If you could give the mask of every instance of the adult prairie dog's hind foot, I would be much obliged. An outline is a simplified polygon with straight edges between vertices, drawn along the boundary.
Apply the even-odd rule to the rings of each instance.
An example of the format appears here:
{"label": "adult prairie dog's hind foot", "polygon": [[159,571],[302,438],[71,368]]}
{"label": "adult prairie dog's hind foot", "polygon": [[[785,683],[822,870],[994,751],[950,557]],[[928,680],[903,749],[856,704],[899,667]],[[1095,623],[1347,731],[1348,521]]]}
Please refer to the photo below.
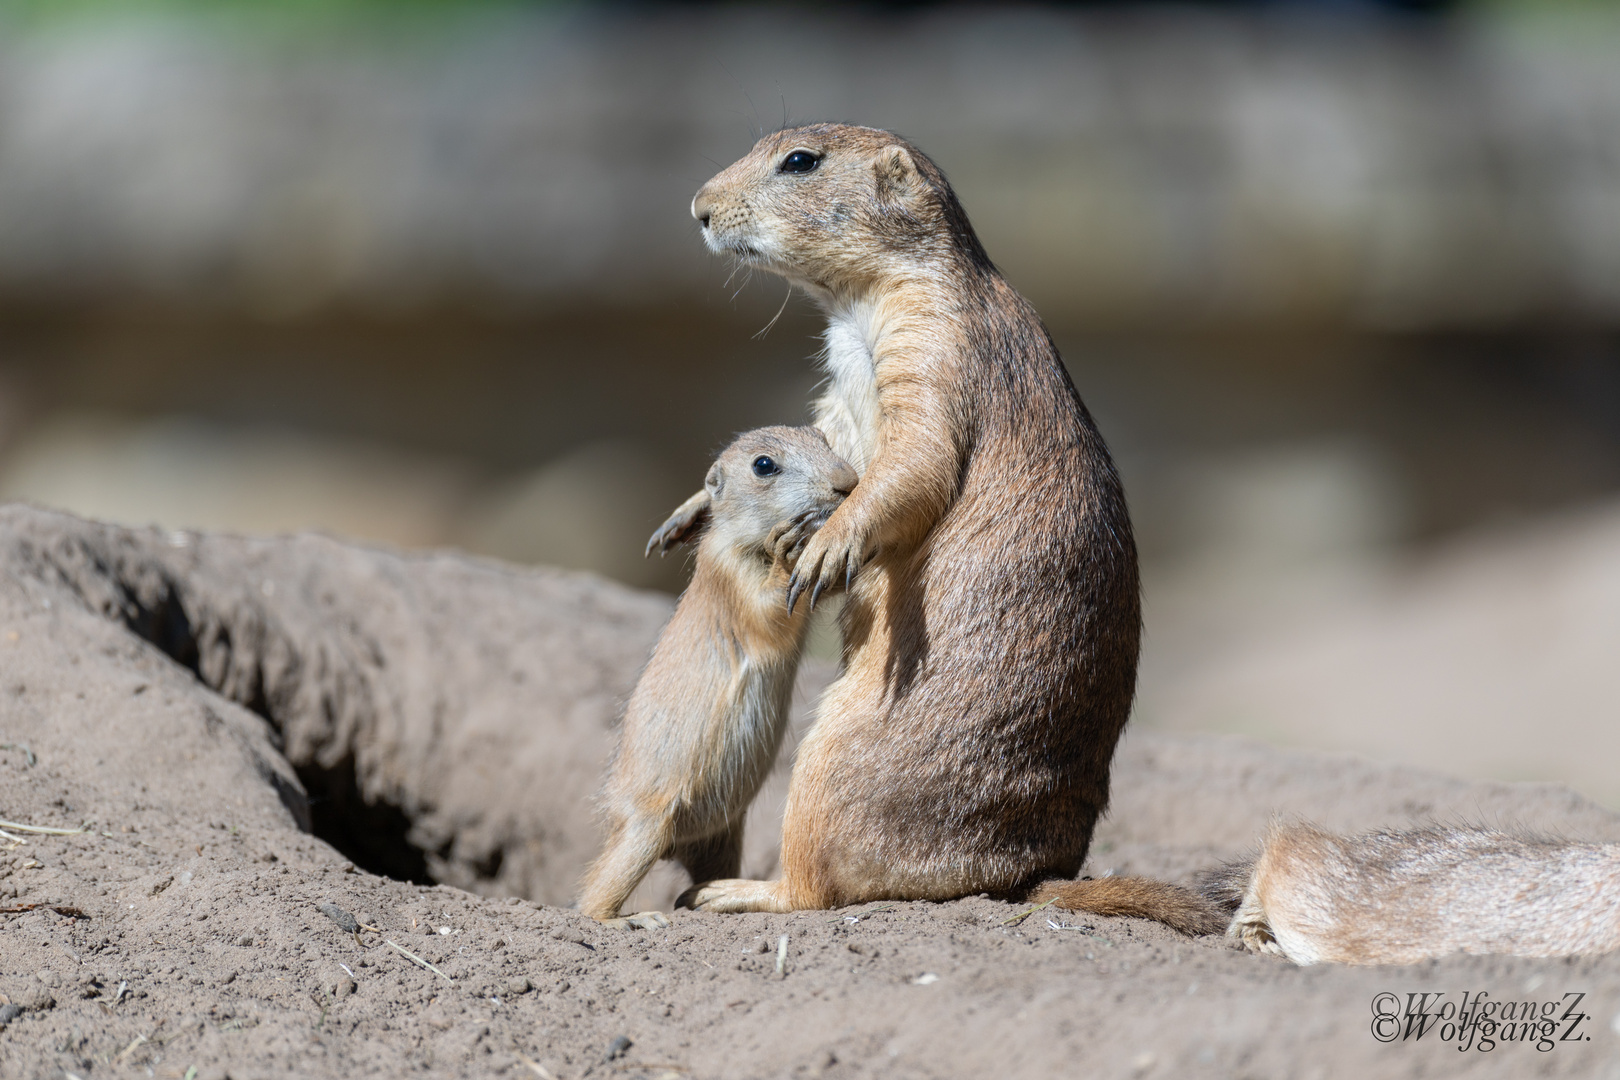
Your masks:
{"label": "adult prairie dog's hind foot", "polygon": [[782,882],[739,879],[721,879],[692,886],[680,895],[676,902],[676,907],[727,914],[749,912],[787,912],[794,908],[782,898]]}
{"label": "adult prairie dog's hind foot", "polygon": [[1248,951],[1263,955],[1287,957],[1274,936],[1263,909],[1257,904],[1245,904],[1233,919],[1227,931],[1227,936],[1240,942]]}
{"label": "adult prairie dog's hind foot", "polygon": [[637,929],[667,929],[670,925],[669,919],[664,913],[656,911],[644,911],[627,916],[609,918],[597,920],[606,928],[624,930]]}

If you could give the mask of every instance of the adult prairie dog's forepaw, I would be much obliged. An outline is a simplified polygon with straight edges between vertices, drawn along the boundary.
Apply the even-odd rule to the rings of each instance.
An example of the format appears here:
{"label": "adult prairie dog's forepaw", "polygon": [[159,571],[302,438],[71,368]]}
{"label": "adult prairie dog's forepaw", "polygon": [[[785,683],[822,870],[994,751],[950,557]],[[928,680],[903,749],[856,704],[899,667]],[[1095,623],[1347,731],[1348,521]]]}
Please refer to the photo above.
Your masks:
{"label": "adult prairie dog's forepaw", "polygon": [[643,911],[632,915],[598,920],[606,928],[623,930],[638,929],[652,930],[669,928],[670,924],[669,918],[663,912],[653,911]]}
{"label": "adult prairie dog's forepaw", "polygon": [[692,886],[680,895],[676,902],[677,907],[719,913],[766,912],[780,912],[791,910],[780,898],[780,883],[745,879],[721,879]]}
{"label": "adult prairie dog's forepaw", "polygon": [[812,610],[823,592],[850,585],[863,560],[864,542],[851,526],[835,512],[822,527],[808,539],[798,556],[790,579],[787,603],[790,614],[801,595],[807,591]]}

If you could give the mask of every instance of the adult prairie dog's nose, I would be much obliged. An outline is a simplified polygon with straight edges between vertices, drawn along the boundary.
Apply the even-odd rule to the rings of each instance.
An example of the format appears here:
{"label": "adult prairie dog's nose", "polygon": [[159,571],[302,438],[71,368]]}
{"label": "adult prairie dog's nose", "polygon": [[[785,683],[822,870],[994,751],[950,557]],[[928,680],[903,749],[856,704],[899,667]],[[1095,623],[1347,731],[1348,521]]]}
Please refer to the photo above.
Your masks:
{"label": "adult prairie dog's nose", "polygon": [[712,198],[710,192],[710,186],[707,184],[702,187],[694,198],[691,209],[692,214],[702,227],[707,228],[710,223]]}

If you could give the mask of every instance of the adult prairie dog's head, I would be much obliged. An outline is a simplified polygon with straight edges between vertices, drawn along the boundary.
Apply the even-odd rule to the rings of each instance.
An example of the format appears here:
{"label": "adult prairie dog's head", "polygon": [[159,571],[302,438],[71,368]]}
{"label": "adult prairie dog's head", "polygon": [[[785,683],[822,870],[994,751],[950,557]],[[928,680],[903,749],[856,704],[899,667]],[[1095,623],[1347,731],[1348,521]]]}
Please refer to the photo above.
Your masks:
{"label": "adult prairie dog's head", "polygon": [[858,477],[850,465],[832,451],[823,433],[811,427],[765,427],[741,434],[721,453],[706,477],[705,485],[710,501],[702,543],[704,550],[723,549],[746,555],[769,556],[765,544],[774,527],[786,521],[803,520],[813,529],[823,523],[854,488]]}
{"label": "adult prairie dog's head", "polygon": [[766,135],[748,154],[703,185],[691,205],[708,247],[826,294],[852,291],[956,261],[988,263],[952,189],[936,165],[899,136],[882,130],[834,124],[815,124]]}

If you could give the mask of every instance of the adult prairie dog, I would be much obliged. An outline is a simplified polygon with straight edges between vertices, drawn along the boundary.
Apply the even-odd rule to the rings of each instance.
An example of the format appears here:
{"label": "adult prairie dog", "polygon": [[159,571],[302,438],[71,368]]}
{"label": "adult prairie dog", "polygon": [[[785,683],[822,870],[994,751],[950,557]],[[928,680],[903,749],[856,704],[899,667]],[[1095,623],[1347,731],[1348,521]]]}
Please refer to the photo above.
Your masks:
{"label": "adult prairie dog", "polygon": [[740,435],[718,458],[705,481],[705,509],[668,532],[688,539],[701,528],[694,574],[631,697],[601,800],[609,826],[609,841],[585,877],[579,906],[586,915],[622,926],[663,925],[658,912],[619,918],[620,908],[651,867],[661,858],[674,857],[700,882],[738,873],[745,812],[772,766],[783,734],[809,612],[788,613],[783,601],[788,582],[784,556],[823,523],[855,486],[857,476],[814,428],[771,427]]}
{"label": "adult prairie dog", "polygon": [[[787,603],[845,584],[843,673],[825,694],[794,763],[785,815],[780,881],[718,880],[689,889],[680,902],[716,912],[821,908],[885,898],[946,899],[979,892],[1020,893],[1044,879],[1077,875],[1106,802],[1111,758],[1133,697],[1141,625],[1136,551],[1117,473],[1038,316],[993,267],[943,173],[913,146],[887,131],[820,123],[774,133],[702,187],[691,207],[710,249],[781,275],[804,289],[826,312],[826,391],[813,407],[816,425],[860,474],[860,484],[797,556]],[[1135,897],[1144,913],[1158,903],[1157,885]],[[1084,908],[1090,881],[1065,892]],[[1109,909],[1133,886],[1115,882]]]}
{"label": "adult prairie dog", "polygon": [[1380,830],[1352,836],[1338,836],[1307,824],[1273,825],[1252,865],[1237,864],[1226,873],[1242,894],[1228,933],[1258,952],[1285,956],[1296,963],[1405,964],[1458,952],[1544,957],[1608,952],[1620,946],[1620,844],[1573,843],[1478,828],[1438,826],[1406,831]]}

